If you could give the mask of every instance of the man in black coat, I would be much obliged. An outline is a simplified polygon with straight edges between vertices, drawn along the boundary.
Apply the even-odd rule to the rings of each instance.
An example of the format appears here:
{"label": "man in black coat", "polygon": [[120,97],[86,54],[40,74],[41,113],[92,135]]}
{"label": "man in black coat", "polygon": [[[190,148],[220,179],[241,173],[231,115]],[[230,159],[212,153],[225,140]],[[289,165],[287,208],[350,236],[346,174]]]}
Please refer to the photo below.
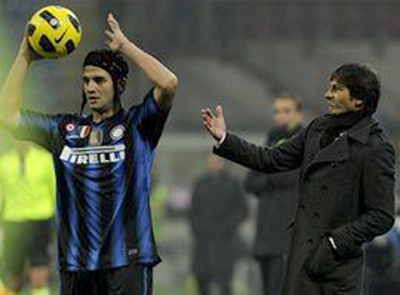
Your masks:
{"label": "man in black coat", "polygon": [[[271,174],[267,174],[256,171],[250,171],[245,180],[245,189],[251,193],[259,199],[255,240],[253,248],[253,255],[259,264],[260,268],[264,295],[279,295],[282,289],[285,267],[285,256],[287,253],[289,241],[289,235],[287,229],[288,225],[293,218],[297,207],[299,175],[299,169],[289,171]],[[301,130],[302,112],[302,104],[298,99],[288,96],[281,96],[273,100],[273,120],[274,126],[269,132],[266,145],[271,147],[281,145],[287,140],[291,138]]]}
{"label": "man in black coat", "polygon": [[243,248],[238,235],[238,227],[247,215],[247,207],[241,182],[229,174],[226,169],[222,159],[214,155],[210,155],[207,160],[207,172],[197,180],[194,186],[189,217],[192,232],[194,240],[192,260],[192,270],[195,277],[200,295],[207,295],[211,294],[211,286],[215,283],[218,287],[221,295],[228,295],[232,294],[231,286],[234,268],[234,264],[238,259]]}
{"label": "man in black coat", "polygon": [[294,138],[273,149],[255,146],[226,131],[222,107],[218,105],[216,117],[209,108],[202,111],[204,125],[218,142],[214,150],[219,155],[253,169],[270,173],[286,171],[300,167],[300,196],[294,224],[292,228],[292,237],[283,292],[284,295],[358,295],[362,293],[363,264],[363,244],[388,231],[394,223],[394,193],[395,155],[393,147],[372,115],[376,110],[380,96],[380,84],[376,74],[366,66],[355,64],[349,64],[340,67],[332,74],[326,96],[330,114],[317,118]]}

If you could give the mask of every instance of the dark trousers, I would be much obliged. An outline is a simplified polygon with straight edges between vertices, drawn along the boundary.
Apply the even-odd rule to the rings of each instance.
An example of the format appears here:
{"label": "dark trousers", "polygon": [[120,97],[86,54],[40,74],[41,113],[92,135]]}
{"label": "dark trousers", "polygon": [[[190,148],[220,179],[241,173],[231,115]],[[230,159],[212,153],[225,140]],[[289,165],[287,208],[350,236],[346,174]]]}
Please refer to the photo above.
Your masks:
{"label": "dark trousers", "polygon": [[263,290],[263,295],[280,295],[282,291],[284,278],[285,267],[285,263],[284,254],[279,256],[266,256],[259,259],[258,260],[260,266],[262,282]]}
{"label": "dark trousers", "polygon": [[132,264],[124,267],[92,271],[60,271],[61,281],[61,295],[152,295],[152,267],[149,267],[132,263]]}
{"label": "dark trousers", "polygon": [[218,286],[219,292],[220,295],[231,295],[232,293],[232,273],[225,273],[227,274],[222,274],[213,276],[205,275],[197,275],[196,278],[198,290],[198,294],[201,295],[210,295],[212,292],[212,285],[214,284]]}

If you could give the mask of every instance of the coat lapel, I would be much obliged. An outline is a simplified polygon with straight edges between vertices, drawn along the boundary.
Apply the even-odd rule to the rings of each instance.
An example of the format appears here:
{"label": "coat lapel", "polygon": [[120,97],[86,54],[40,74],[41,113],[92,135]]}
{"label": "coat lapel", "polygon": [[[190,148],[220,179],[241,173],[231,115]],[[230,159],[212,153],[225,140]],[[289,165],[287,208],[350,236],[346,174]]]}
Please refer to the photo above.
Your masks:
{"label": "coat lapel", "polygon": [[[346,161],[349,157],[349,150],[348,137],[346,133],[343,133],[333,142],[324,148],[319,150],[315,155],[311,161],[306,166],[304,173],[307,174],[311,167],[317,164],[322,163],[337,162]],[[321,133],[320,135],[316,138],[321,138]]]}
{"label": "coat lapel", "polygon": [[308,143],[312,157],[306,166],[304,173],[305,175],[313,165],[320,163],[329,163],[340,162],[348,160],[350,152],[349,140],[350,138],[359,142],[362,144],[366,144],[370,134],[372,126],[378,124],[371,117],[367,117],[356,124],[351,128],[349,130],[342,133],[330,144],[324,148],[320,150],[320,141],[324,131],[318,126],[315,126],[314,129],[317,132],[310,138]]}
{"label": "coat lapel", "polygon": [[338,162],[347,160],[349,156],[349,149],[348,138],[347,133],[343,132],[345,133],[340,134],[333,142],[324,148],[319,151],[312,162],[315,163],[334,162]]}

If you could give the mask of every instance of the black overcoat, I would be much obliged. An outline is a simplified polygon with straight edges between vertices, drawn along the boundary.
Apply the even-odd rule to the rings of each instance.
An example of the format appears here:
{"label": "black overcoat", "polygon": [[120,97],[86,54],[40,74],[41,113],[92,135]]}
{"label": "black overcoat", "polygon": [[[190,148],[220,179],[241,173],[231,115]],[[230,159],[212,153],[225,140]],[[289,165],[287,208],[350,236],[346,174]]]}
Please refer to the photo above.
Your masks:
{"label": "black overcoat", "polygon": [[[270,173],[290,170],[300,167],[300,192],[295,221],[292,226],[292,235],[283,295],[320,295],[325,294],[357,295],[362,294],[363,253],[362,245],[389,230],[394,222],[394,183],[395,159],[394,148],[382,131],[377,121],[369,117],[363,119],[339,136],[329,145],[321,150],[320,141],[324,132],[321,126],[324,117],[315,120],[294,138],[273,149],[253,145],[232,134],[228,134],[222,145],[213,149],[216,154],[253,169]],[[337,250],[333,251],[327,236],[333,237]]]}

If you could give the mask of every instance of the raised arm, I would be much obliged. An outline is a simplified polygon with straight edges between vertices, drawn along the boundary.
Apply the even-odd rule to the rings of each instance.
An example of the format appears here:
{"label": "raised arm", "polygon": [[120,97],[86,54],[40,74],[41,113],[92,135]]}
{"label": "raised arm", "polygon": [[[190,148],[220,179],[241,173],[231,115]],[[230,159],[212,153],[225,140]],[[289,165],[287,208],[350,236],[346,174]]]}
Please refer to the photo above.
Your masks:
{"label": "raised arm", "polygon": [[293,138],[274,148],[262,147],[249,143],[233,134],[227,133],[225,120],[222,107],[218,105],[215,116],[210,109],[202,109],[203,124],[210,134],[218,141],[218,145],[214,149],[214,153],[229,160],[254,170],[271,173],[276,172],[280,172],[292,170],[300,167],[303,159],[303,152],[306,133],[306,129],[302,130]]}
{"label": "raised arm", "polygon": [[118,23],[111,13],[109,14],[107,20],[110,29],[105,32],[108,37],[107,43],[111,50],[120,52],[126,56],[141,69],[143,70],[149,79],[155,86],[154,93],[154,97],[158,105],[163,109],[167,109],[171,106],[173,98],[177,90],[178,80],[176,76],[165,66],[162,63],[152,56],[140,49],[135,43],[128,39],[122,31]]}
{"label": "raised arm", "polygon": [[17,56],[9,73],[1,91],[0,96],[0,123],[5,126],[14,129],[18,128],[19,124],[21,100],[24,84],[28,70],[32,62],[37,58],[29,46],[26,37],[24,37]]}

